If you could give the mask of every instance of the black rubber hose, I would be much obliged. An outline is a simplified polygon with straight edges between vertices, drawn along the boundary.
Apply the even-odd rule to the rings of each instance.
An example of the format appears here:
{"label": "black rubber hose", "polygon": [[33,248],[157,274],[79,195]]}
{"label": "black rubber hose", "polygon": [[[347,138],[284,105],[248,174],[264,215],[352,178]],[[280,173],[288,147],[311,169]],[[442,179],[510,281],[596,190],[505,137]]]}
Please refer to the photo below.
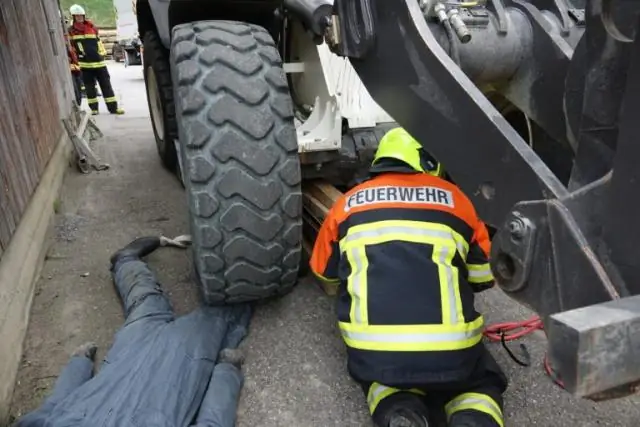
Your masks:
{"label": "black rubber hose", "polygon": [[443,23],[449,42],[450,48],[450,52],[449,53],[451,57],[458,66],[460,66],[460,60],[459,47],[457,42],[456,35],[449,21],[445,20]]}

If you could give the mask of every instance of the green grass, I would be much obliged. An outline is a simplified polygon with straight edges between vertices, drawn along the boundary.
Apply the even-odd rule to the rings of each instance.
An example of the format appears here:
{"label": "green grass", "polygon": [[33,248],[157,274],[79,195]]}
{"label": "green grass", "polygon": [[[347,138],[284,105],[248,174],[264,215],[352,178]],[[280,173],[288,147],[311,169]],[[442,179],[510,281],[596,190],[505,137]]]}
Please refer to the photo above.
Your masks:
{"label": "green grass", "polygon": [[92,20],[98,27],[106,28],[107,27],[115,27],[116,24],[113,0],[61,0],[61,5],[64,15],[69,17],[69,9],[71,5],[78,4],[85,9],[88,19]]}

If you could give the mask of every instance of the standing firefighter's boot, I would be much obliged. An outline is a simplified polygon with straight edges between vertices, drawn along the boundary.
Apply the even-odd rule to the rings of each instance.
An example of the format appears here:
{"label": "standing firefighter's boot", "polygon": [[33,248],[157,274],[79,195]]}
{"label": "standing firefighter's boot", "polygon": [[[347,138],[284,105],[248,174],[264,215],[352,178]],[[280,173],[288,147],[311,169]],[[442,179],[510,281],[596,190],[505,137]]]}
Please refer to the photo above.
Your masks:
{"label": "standing firefighter's boot", "polygon": [[122,108],[118,108],[109,112],[112,114],[117,115],[121,115],[125,114],[125,112]]}

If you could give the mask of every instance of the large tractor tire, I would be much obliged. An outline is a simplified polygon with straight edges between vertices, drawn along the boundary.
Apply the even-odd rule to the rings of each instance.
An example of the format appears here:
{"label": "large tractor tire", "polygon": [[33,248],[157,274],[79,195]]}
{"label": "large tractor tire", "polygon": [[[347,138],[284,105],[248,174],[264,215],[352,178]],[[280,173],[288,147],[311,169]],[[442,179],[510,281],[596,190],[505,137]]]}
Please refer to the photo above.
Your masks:
{"label": "large tractor tire", "polygon": [[179,174],[179,163],[174,140],[178,138],[173,92],[173,87],[167,52],[156,33],[149,30],[144,36],[143,43],[144,49],[143,53],[144,75],[149,110],[158,153],[164,166],[169,170]]}
{"label": "large tractor tire", "polygon": [[171,63],[185,186],[188,196],[195,268],[205,303],[218,304],[261,300],[288,292],[295,286],[301,255],[302,221],[301,173],[291,99],[280,56],[270,35],[264,28],[250,24],[228,21],[206,21],[179,25],[173,29]]}

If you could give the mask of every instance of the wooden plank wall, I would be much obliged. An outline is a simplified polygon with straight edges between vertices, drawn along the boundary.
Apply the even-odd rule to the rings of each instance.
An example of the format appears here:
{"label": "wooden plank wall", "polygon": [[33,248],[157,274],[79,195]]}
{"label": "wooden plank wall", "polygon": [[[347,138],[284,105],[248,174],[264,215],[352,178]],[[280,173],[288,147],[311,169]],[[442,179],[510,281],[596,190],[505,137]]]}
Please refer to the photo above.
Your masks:
{"label": "wooden plank wall", "polygon": [[59,14],[57,0],[1,0],[0,5],[0,257],[8,245],[13,234],[63,131],[61,118],[68,116],[68,111],[61,111],[68,97],[66,93],[70,87],[66,82],[70,81],[68,62],[62,38],[62,25]]}

